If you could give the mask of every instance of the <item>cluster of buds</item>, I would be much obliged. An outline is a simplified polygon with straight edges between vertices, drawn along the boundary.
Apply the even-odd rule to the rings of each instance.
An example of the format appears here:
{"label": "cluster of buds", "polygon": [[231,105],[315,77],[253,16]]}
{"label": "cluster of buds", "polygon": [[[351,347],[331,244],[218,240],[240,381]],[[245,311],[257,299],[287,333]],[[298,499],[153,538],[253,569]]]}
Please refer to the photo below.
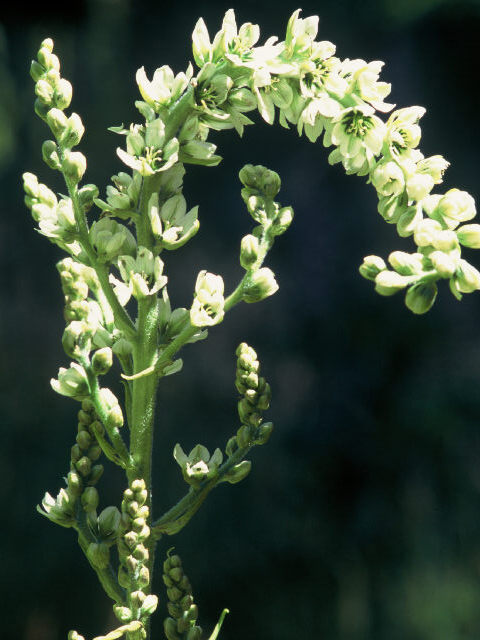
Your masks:
{"label": "cluster of buds", "polygon": [[[226,446],[226,453],[229,458],[239,450],[244,451],[255,445],[265,444],[273,431],[273,424],[269,422],[263,423],[262,412],[268,409],[271,395],[270,387],[263,377],[259,376],[260,365],[255,350],[245,343],[241,343],[236,351],[237,359],[236,378],[235,385],[239,393],[243,396],[238,404],[238,413],[242,424],[234,437],[230,438]],[[227,472],[224,479],[232,484],[244,478],[250,470],[250,461],[242,461]]]}
{"label": "cluster of buds", "polygon": [[[65,300],[64,316],[68,323],[63,334],[62,342],[66,355],[80,362],[72,362],[69,369],[61,368],[57,380],[51,380],[52,387],[60,394],[81,400],[89,396],[88,377],[83,365],[93,348],[105,344],[103,338],[105,333],[109,336],[109,332],[104,325],[110,323],[105,318],[104,311],[98,302],[88,297],[90,290],[95,293],[99,291],[99,283],[94,270],[70,258],[66,258],[57,264]],[[93,374],[97,376],[106,374],[112,365],[112,349],[108,346],[100,346],[94,353],[91,359],[91,366]]]}
{"label": "cluster of buds", "polygon": [[98,421],[92,404],[90,400],[84,400],[81,409],[78,414],[78,431],[75,444],[72,446],[70,470],[67,476],[67,489],[61,489],[55,500],[50,494],[46,493],[42,503],[42,508],[38,507],[38,511],[54,522],[66,527],[76,526],[76,506],[79,499],[83,508],[87,513],[98,506],[98,493],[95,486],[103,472],[103,465],[96,463],[101,454],[101,449],[98,444],[96,433],[103,433],[103,428]]}
{"label": "cluster of buds", "polygon": [[53,52],[53,43],[52,39],[46,39],[42,43],[37,55],[37,61],[32,62],[30,73],[35,82],[35,92],[37,96],[35,104],[35,110],[38,115],[47,122],[56,140],[49,140],[44,143],[42,149],[43,158],[50,168],[62,170],[66,178],[76,185],[81,181],[86,169],[86,159],[82,153],[70,150],[80,142],[84,132],[83,124],[78,114],[74,113],[68,118],[63,111],[70,105],[72,94],[72,87],[70,82],[60,77],[60,64],[58,58]]}
{"label": "cluster of buds", "polygon": [[195,624],[198,616],[198,607],[194,604],[191,585],[189,580],[183,570],[181,559],[178,555],[169,555],[169,554],[163,565],[163,579],[167,589],[168,602],[167,606],[170,617],[167,617],[164,622],[164,628],[165,634],[168,640],[201,640],[202,636],[202,628]]}
{"label": "cluster of buds", "polygon": [[[448,280],[453,295],[459,299],[465,294],[480,289],[480,272],[461,257],[461,245],[471,248],[480,248],[480,225],[476,224],[457,225],[473,218],[476,213],[474,200],[468,193],[451,188],[445,195],[430,195],[417,205],[417,220],[412,223],[412,234],[419,250],[413,254],[397,251],[390,254],[388,260],[393,270],[389,269],[384,261],[377,256],[367,256],[360,268],[360,273],[366,278],[374,281],[377,292],[388,296],[408,287],[405,299],[407,307],[417,314],[424,313],[430,309],[436,299],[438,279]],[[423,218],[422,209],[427,213],[427,217]]]}
{"label": "cluster of buds", "polygon": [[[150,581],[150,571],[148,567],[149,555],[147,544],[150,533],[150,529],[147,523],[149,516],[149,508],[146,503],[148,495],[144,480],[138,479],[132,482],[129,488],[125,490],[121,507],[121,534],[117,541],[120,560],[118,575],[119,584],[127,590],[128,596],[127,606],[114,606],[114,613],[120,621],[126,623],[137,620],[144,623],[157,607],[158,600],[156,596],[148,593]],[[141,630],[139,640],[146,637]]]}
{"label": "cluster of buds", "polygon": [[49,238],[52,242],[71,254],[78,254],[81,250],[77,240],[78,232],[71,198],[62,197],[59,201],[54,193],[45,185],[38,182],[38,178],[33,174],[28,172],[23,174],[25,197],[25,203],[31,211],[33,219],[38,223],[38,229],[41,234]]}
{"label": "cluster of buds", "polygon": [[261,267],[266,254],[273,244],[275,237],[284,233],[291,223],[293,218],[293,211],[291,207],[283,207],[273,200],[280,189],[281,182],[278,174],[262,166],[245,165],[239,174],[243,187],[241,194],[249,212],[258,224],[251,233],[242,238],[240,252],[240,264],[247,271],[243,288],[243,300],[248,303],[260,301],[273,294],[279,289],[273,273],[268,267]]}

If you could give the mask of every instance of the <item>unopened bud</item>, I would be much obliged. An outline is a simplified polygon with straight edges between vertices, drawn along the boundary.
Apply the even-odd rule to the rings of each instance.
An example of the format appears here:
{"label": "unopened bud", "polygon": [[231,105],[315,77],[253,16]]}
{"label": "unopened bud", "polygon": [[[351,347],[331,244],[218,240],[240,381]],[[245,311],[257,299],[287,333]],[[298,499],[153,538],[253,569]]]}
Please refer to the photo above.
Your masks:
{"label": "unopened bud", "polygon": [[268,267],[262,267],[252,274],[250,281],[243,293],[243,300],[248,303],[252,303],[260,301],[274,294],[279,288],[273,272]]}
{"label": "unopened bud", "polygon": [[365,257],[363,262],[359,269],[360,274],[365,278],[369,280],[375,280],[375,279],[379,273],[387,268],[387,266],[384,260],[377,256],[371,255]]}
{"label": "unopened bud", "polygon": [[[96,376],[103,375],[107,373],[111,367],[113,363],[112,351],[110,347],[105,347],[94,352],[92,360],[92,366],[93,372]],[[122,422],[123,424],[123,417]]]}
{"label": "unopened bud", "polygon": [[437,287],[435,283],[419,283],[410,287],[407,292],[405,299],[406,306],[415,314],[422,314],[428,311],[432,306],[435,300],[437,293]]}
{"label": "unopened bud", "polygon": [[60,159],[59,157],[57,144],[52,140],[48,140],[43,143],[42,148],[42,156],[45,163],[52,169],[56,170],[60,169],[61,165]]}
{"label": "unopened bud", "polygon": [[249,269],[258,259],[259,243],[257,238],[250,234],[243,237],[241,242],[240,259],[241,266],[245,269]]}
{"label": "unopened bud", "polygon": [[68,152],[65,157],[62,164],[62,169],[67,177],[75,183],[77,184],[82,178],[86,170],[86,158],[82,153],[78,152]]}
{"label": "unopened bud", "polygon": [[47,115],[47,123],[55,137],[60,140],[65,132],[68,126],[68,119],[66,115],[61,110],[56,108],[52,108]]}
{"label": "unopened bud", "polygon": [[86,512],[90,512],[96,510],[99,502],[99,495],[97,489],[91,486],[86,488],[82,495],[81,500],[83,508]]}

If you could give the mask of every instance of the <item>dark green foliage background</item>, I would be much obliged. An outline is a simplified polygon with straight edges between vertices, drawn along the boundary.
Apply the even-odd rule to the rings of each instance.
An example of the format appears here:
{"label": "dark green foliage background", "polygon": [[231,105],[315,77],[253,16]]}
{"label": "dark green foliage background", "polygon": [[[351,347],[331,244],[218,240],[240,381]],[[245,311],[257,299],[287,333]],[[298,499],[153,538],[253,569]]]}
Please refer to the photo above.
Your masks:
{"label": "dark green foliage background", "polygon": [[[290,132],[260,124],[247,130],[242,141],[231,131],[214,136],[225,159],[217,169],[191,167],[185,184],[188,203],[200,205],[202,230],[182,252],[165,256],[173,301],[187,307],[199,268],[223,274],[230,290],[242,273],[237,261],[240,238],[252,228],[239,196],[238,170],[247,162],[266,165],[282,175],[281,202],[295,206],[296,221],[274,248],[268,262],[277,275],[281,291],[263,304],[237,307],[206,341],[184,349],[185,371],[165,381],[159,400],[155,477],[156,508],[167,508],[185,490],[170,451],[178,440],[186,450],[199,442],[211,448],[222,446],[235,429],[234,348],[244,339],[256,348],[274,393],[270,417],[277,426],[269,445],[252,453],[253,471],[241,485],[220,487],[181,535],[161,542],[158,559],[173,544],[182,556],[200,607],[201,624],[210,631],[224,605],[232,609],[221,636],[224,640],[477,640],[480,636],[480,395],[480,295],[471,294],[458,304],[444,287],[432,311],[425,317],[412,317],[399,297],[382,300],[356,271],[364,255],[413,248],[377,215],[375,192],[361,180],[327,164],[327,152]],[[103,185],[122,167],[114,152],[119,140],[105,128],[137,119],[135,70],[144,64],[149,75],[162,63],[183,70],[190,58],[190,34],[200,14],[214,33],[230,4],[211,2],[204,5],[125,0],[96,0],[61,3],[52,0],[32,7],[20,2],[2,5],[0,16],[0,637],[18,640],[58,640],[74,627],[89,639],[114,627],[110,607],[78,549],[72,532],[55,527],[33,510],[46,490],[56,494],[68,469],[69,449],[75,436],[75,404],[52,393],[48,381],[67,360],[59,344],[63,328],[61,292],[54,264],[61,252],[35,233],[22,199],[21,173],[27,169],[61,192],[62,184],[41,162],[40,146],[48,131],[33,114],[33,84],[28,77],[29,63],[43,37],[53,36],[65,76],[74,83],[73,109],[81,115],[88,131],[80,148],[88,155],[88,181]],[[316,2],[303,2],[304,15],[321,14],[320,38],[336,42],[339,57],[385,60],[384,79],[393,83],[392,101],[399,106],[425,105],[422,150],[427,155],[442,153],[451,163],[444,185],[468,190],[478,199],[478,63],[479,3],[443,0],[351,0]],[[240,2],[235,6],[238,22],[259,22],[263,36],[282,35],[294,3]],[[110,468],[100,486],[102,506],[119,502],[123,486],[122,474]],[[163,595],[153,637],[160,640],[165,600]]]}

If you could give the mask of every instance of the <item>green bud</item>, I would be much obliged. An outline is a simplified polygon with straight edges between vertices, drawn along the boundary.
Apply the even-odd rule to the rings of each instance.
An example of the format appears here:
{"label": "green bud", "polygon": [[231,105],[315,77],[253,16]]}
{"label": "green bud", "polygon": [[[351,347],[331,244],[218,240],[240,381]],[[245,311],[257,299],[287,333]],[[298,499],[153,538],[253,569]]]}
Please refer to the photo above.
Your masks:
{"label": "green bud", "polygon": [[89,512],[95,511],[98,506],[99,500],[99,495],[97,489],[94,487],[90,486],[86,488],[81,497],[81,501],[84,511]]}
{"label": "green bud", "polygon": [[142,615],[149,615],[153,614],[156,609],[158,605],[158,600],[157,596],[151,594],[147,595],[142,606]]}
{"label": "green bud", "polygon": [[453,257],[441,251],[433,251],[428,255],[428,259],[432,262],[433,266],[439,275],[444,278],[449,278],[453,276],[456,270],[458,261]]}
{"label": "green bud", "polygon": [[113,608],[114,613],[118,620],[124,623],[129,623],[132,619],[132,614],[131,610],[127,607],[118,605],[114,605]]}
{"label": "green bud", "polygon": [[256,431],[254,443],[258,445],[262,445],[266,443],[269,439],[273,431],[273,423],[269,422],[268,423],[264,423],[258,427],[257,431]]}
{"label": "green bud", "polygon": [[61,110],[56,108],[52,108],[47,115],[47,123],[57,140],[61,140],[68,126],[68,119],[66,115]]}
{"label": "green bud", "polygon": [[78,192],[78,197],[83,208],[85,212],[88,212],[94,204],[94,199],[98,197],[99,190],[95,185],[91,184],[87,184],[82,187]]}
{"label": "green bud", "polygon": [[50,104],[48,103],[43,102],[40,98],[37,98],[34,103],[34,108],[35,112],[41,119],[46,120],[46,117],[48,112],[50,108]]}
{"label": "green bud", "polygon": [[406,294],[405,301],[407,307],[415,314],[422,314],[428,311],[432,306],[435,300],[437,293],[437,287],[435,283],[423,283],[421,282],[414,285],[409,288]]}
{"label": "green bud", "polygon": [[401,275],[393,271],[384,270],[377,275],[375,279],[376,284],[375,289],[381,295],[389,296],[394,294],[407,286],[411,281],[411,277]]}
{"label": "green bud", "polygon": [[92,360],[92,369],[95,376],[107,374],[113,363],[112,349],[108,347],[103,348],[98,350],[94,353]]}
{"label": "green bud", "polygon": [[359,269],[360,274],[365,278],[373,281],[381,271],[382,271],[388,268],[384,260],[377,256],[371,255],[365,257],[363,262]]}
{"label": "green bud", "polygon": [[84,429],[82,429],[77,435],[76,439],[77,443],[81,449],[85,451],[88,450],[92,443],[92,437],[88,431]]}
{"label": "green bud", "polygon": [[83,482],[81,477],[78,473],[74,471],[70,471],[67,476],[68,484],[68,489],[70,493],[76,497],[80,496],[82,492],[83,486]]}
{"label": "green bud", "polygon": [[75,466],[77,470],[81,473],[81,475],[85,477],[89,475],[91,468],[91,460],[87,457],[89,456],[83,456],[76,462]]}
{"label": "green bud", "polygon": [[69,149],[77,145],[80,141],[83,135],[85,130],[83,124],[79,115],[73,112],[67,122],[67,127],[62,136],[62,145]]}
{"label": "green bud", "polygon": [[470,224],[468,225],[464,225],[458,228],[456,232],[458,240],[462,245],[471,248],[480,248],[480,224]]}
{"label": "green bud", "polygon": [[42,156],[44,161],[51,169],[56,170],[60,169],[61,165],[60,159],[59,157],[57,144],[52,140],[48,140],[43,143],[42,148]]}
{"label": "green bud", "polygon": [[275,236],[281,235],[287,230],[291,223],[293,219],[293,211],[292,207],[284,207],[280,209],[272,227],[272,231]]}
{"label": "green bud", "polygon": [[51,105],[53,100],[54,93],[54,89],[46,80],[40,79],[35,86],[35,93],[40,101],[45,105]]}
{"label": "green bud", "polygon": [[262,267],[253,273],[244,289],[243,296],[243,300],[248,303],[252,303],[260,301],[274,294],[279,288],[272,271],[266,267]]}
{"label": "green bud", "polygon": [[388,259],[391,265],[397,273],[407,276],[420,273],[423,271],[422,258],[422,254],[413,254],[413,255],[400,251],[396,251],[391,253]]}
{"label": "green bud", "polygon": [[91,543],[87,549],[87,557],[96,568],[102,569],[106,569],[109,565],[110,555],[108,547],[102,543]]}
{"label": "green bud", "polygon": [[479,271],[465,260],[461,259],[455,275],[458,284],[458,288],[461,293],[469,293],[474,291],[480,289],[480,275]]}
{"label": "green bud", "polygon": [[31,64],[30,70],[30,74],[35,83],[36,82],[41,79],[44,74],[45,74],[46,70],[43,65],[36,61],[32,61]]}
{"label": "green bud", "polygon": [[242,267],[247,270],[256,262],[258,258],[259,246],[259,242],[257,238],[250,234],[243,237],[241,243],[240,258],[240,262]]}
{"label": "green bud", "polygon": [[67,177],[75,183],[77,184],[82,178],[86,170],[86,158],[81,152],[68,152],[65,156],[62,165],[62,169]]}
{"label": "green bud", "polygon": [[236,436],[234,436],[229,439],[225,448],[225,451],[228,457],[229,457],[235,453],[238,449],[238,444]]}
{"label": "green bud", "polygon": [[103,474],[104,469],[103,465],[99,464],[94,466],[93,466],[89,475],[88,481],[88,485],[91,486],[95,485]]}
{"label": "green bud", "polygon": [[107,416],[107,422],[110,428],[120,428],[123,426],[124,422],[123,414],[120,406],[121,405],[117,404],[109,410]]}
{"label": "green bud", "polygon": [[251,462],[247,460],[243,460],[243,461],[233,467],[225,476],[225,480],[231,484],[235,484],[239,482],[247,476],[251,469]]}
{"label": "green bud", "polygon": [[180,640],[180,636],[177,632],[177,626],[176,621],[172,618],[169,617],[164,620],[164,630],[167,640]]}
{"label": "green bud", "polygon": [[61,79],[58,84],[56,88],[55,95],[55,101],[58,108],[63,110],[69,106],[72,98],[72,86],[70,82],[65,79]]}
{"label": "green bud", "polygon": [[104,542],[114,542],[118,535],[121,517],[119,510],[115,506],[111,506],[104,509],[100,514],[97,519],[99,536]]}

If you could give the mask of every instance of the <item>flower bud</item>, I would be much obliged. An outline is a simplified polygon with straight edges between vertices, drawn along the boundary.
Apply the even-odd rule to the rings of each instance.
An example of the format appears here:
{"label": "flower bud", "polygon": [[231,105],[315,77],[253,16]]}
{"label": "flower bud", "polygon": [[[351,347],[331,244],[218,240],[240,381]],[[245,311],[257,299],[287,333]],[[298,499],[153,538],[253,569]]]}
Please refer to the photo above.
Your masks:
{"label": "flower bud", "polygon": [[437,287],[435,283],[423,283],[421,282],[414,285],[409,288],[406,294],[405,301],[407,307],[415,314],[422,314],[427,312],[432,306],[435,300],[437,293]]}
{"label": "flower bud", "polygon": [[233,466],[231,470],[225,475],[225,480],[231,484],[235,484],[239,482],[247,476],[251,469],[251,462],[247,460],[243,460],[243,461]]}
{"label": "flower bud", "polygon": [[433,177],[428,174],[420,173],[415,173],[408,178],[406,184],[407,192],[410,200],[420,201],[428,195],[432,189],[435,183]]}
{"label": "flower bud", "polygon": [[259,243],[257,238],[250,234],[243,237],[241,242],[240,259],[241,266],[245,269],[249,269],[258,259]]}
{"label": "flower bud", "polygon": [[99,536],[104,542],[114,542],[118,534],[120,523],[120,518],[121,518],[119,510],[115,506],[111,506],[104,509],[100,514],[97,521],[98,526]]}
{"label": "flower bud", "polygon": [[463,293],[469,293],[480,288],[480,272],[466,261],[462,259],[459,263],[455,276],[458,286],[459,291]]}
{"label": "flower bud", "polygon": [[44,79],[40,79],[35,86],[35,93],[40,101],[45,105],[51,106],[54,94],[54,90],[52,86]]}
{"label": "flower bud", "polygon": [[373,281],[379,273],[388,268],[384,260],[377,256],[371,255],[365,257],[362,264],[359,268],[359,273],[365,278]]}
{"label": "flower bud", "polygon": [[51,108],[47,115],[47,123],[57,140],[61,139],[67,128],[68,124],[68,119],[66,115],[61,110],[56,108]]}
{"label": "flower bud", "polygon": [[462,245],[471,248],[480,248],[480,224],[470,224],[468,225],[464,225],[458,228],[456,232],[458,240]]}
{"label": "flower bud", "polygon": [[293,219],[293,211],[292,207],[283,207],[279,212],[276,218],[272,227],[272,233],[276,236],[283,234],[287,230],[291,223]]}
{"label": "flower bud", "polygon": [[87,512],[95,511],[98,506],[99,500],[99,495],[97,489],[94,487],[90,486],[86,488],[81,497],[81,502],[84,510]]}
{"label": "flower bud", "polygon": [[117,618],[120,622],[126,623],[130,622],[132,618],[132,614],[131,610],[127,607],[118,605],[114,605],[113,607],[114,613]]}
{"label": "flower bud", "polygon": [[81,152],[68,152],[65,156],[62,165],[62,169],[67,177],[75,183],[77,184],[82,178],[86,170],[86,158]]}
{"label": "flower bud", "polygon": [[167,640],[180,640],[181,636],[178,634],[176,621],[172,618],[169,617],[164,620],[164,630]]}
{"label": "flower bud", "polygon": [[110,428],[120,428],[123,426],[124,422],[123,414],[120,406],[121,405],[117,404],[109,410],[107,416],[107,423]]}
{"label": "flower bud", "polygon": [[83,486],[83,482],[81,476],[75,471],[70,471],[67,476],[68,484],[68,489],[70,493],[76,497],[80,496],[82,492]]}
{"label": "flower bud", "polygon": [[260,301],[272,295],[277,291],[279,287],[275,279],[274,273],[268,267],[263,267],[253,273],[244,289],[243,296],[243,300],[248,303],[252,303]]}
{"label": "flower bud", "polygon": [[32,61],[31,64],[30,70],[30,74],[35,83],[36,82],[42,78],[46,71],[45,67],[43,65],[36,61]]}
{"label": "flower bud", "polygon": [[273,431],[273,424],[270,422],[261,425],[258,428],[255,435],[255,444],[262,445],[266,443],[269,439]]}
{"label": "flower bud", "polygon": [[83,124],[79,115],[73,112],[67,122],[67,126],[63,133],[61,142],[63,146],[69,149],[77,145],[80,141],[83,135],[85,130]]}
{"label": "flower bud", "polygon": [[158,599],[156,595],[151,594],[146,596],[142,606],[142,614],[149,615],[153,614],[156,609],[158,604]]}
{"label": "flower bud", "polygon": [[93,206],[95,197],[98,197],[98,189],[95,185],[91,184],[87,184],[82,187],[78,192],[78,197],[83,208],[85,212],[89,211],[92,206]]}
{"label": "flower bud", "polygon": [[439,275],[443,278],[448,278],[452,277],[456,270],[457,266],[457,261],[451,256],[441,251],[434,251],[429,254],[428,258],[432,262],[433,266]]}
{"label": "flower bud", "polygon": [[42,148],[42,157],[44,161],[51,169],[56,170],[60,169],[61,165],[60,159],[59,157],[57,144],[52,140],[48,140],[43,143]]}
{"label": "flower bud", "polygon": [[112,351],[110,347],[105,347],[95,351],[92,360],[92,368],[93,372],[96,376],[103,375],[107,373],[111,367],[113,363]]}
{"label": "flower bud", "polygon": [[447,225],[452,229],[456,227],[458,223],[467,221],[475,217],[476,213],[475,201],[471,195],[466,192],[454,188],[449,190],[440,200],[437,206],[437,212],[444,220]]}
{"label": "flower bud", "polygon": [[407,276],[421,273],[423,270],[421,253],[412,255],[401,251],[396,251],[391,253],[388,259],[391,265],[397,273]]}
{"label": "flower bud", "polygon": [[376,284],[375,289],[381,295],[389,296],[394,294],[407,286],[411,282],[411,278],[407,276],[403,276],[393,271],[384,270],[377,275],[375,279]]}
{"label": "flower bud", "polygon": [[72,86],[70,82],[65,79],[61,79],[58,84],[56,88],[55,95],[55,101],[58,108],[63,110],[69,106],[72,98]]}

